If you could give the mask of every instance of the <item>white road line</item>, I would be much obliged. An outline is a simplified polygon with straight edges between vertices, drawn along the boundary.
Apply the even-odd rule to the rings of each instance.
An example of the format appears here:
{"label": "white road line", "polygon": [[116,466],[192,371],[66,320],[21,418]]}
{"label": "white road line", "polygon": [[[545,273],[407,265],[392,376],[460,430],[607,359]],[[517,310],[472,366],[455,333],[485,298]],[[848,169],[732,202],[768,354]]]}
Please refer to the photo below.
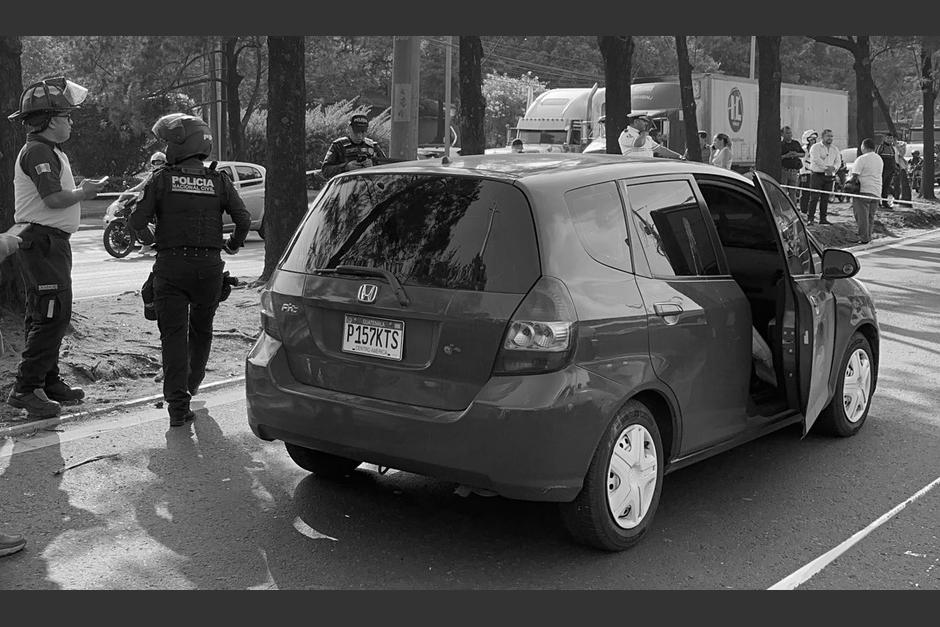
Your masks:
{"label": "white road line", "polygon": [[861,540],[893,517],[910,504],[940,484],[940,476],[912,496],[837,546],[799,569],[773,585],[767,590],[791,590],[796,588],[807,581],[843,554]]}

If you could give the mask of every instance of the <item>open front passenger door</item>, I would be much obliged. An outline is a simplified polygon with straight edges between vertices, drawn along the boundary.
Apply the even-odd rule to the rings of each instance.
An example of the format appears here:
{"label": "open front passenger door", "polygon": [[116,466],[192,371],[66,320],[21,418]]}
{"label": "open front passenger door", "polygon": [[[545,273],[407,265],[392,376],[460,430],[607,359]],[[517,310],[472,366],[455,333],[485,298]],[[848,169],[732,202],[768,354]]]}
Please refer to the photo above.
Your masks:
{"label": "open front passenger door", "polygon": [[788,286],[781,333],[787,396],[792,406],[803,414],[803,435],[806,435],[831,398],[834,391],[829,387],[830,371],[833,366],[835,335],[835,301],[830,286],[822,276],[822,267],[814,267],[810,246],[805,227],[788,197],[772,178],[761,172],[754,172],[749,175],[761,191],[773,218],[786,259]]}

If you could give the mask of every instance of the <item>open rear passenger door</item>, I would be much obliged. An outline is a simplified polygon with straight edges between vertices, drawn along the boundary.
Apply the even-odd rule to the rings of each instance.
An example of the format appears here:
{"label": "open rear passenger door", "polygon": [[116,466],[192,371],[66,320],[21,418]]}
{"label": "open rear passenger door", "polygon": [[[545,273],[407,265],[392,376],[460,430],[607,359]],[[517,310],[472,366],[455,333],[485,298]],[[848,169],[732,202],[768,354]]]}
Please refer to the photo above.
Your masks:
{"label": "open rear passenger door", "polygon": [[834,352],[835,330],[835,301],[830,286],[822,276],[822,267],[814,267],[809,241],[804,225],[790,200],[773,179],[760,171],[748,174],[761,191],[773,218],[786,259],[788,273],[784,278],[792,289],[792,299],[788,294],[781,333],[788,400],[803,414],[803,436],[807,433],[832,396],[829,384]]}

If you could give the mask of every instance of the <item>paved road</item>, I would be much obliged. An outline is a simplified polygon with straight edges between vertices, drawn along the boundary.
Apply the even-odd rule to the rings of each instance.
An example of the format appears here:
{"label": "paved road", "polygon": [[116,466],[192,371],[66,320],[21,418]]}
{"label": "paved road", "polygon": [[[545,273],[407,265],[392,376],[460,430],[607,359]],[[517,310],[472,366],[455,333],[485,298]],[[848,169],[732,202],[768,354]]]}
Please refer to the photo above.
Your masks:
{"label": "paved road", "polygon": [[[940,234],[926,240],[861,254],[863,275],[878,304],[883,333],[881,377],[867,426],[855,438],[800,437],[799,428],[782,431],[667,476],[655,525],[642,544],[623,554],[605,554],[570,544],[551,505],[454,494],[455,485],[404,473],[379,474],[367,465],[344,483],[321,481],[294,466],[279,443],[265,443],[252,437],[244,421],[244,388],[228,388],[196,397],[205,404],[192,428],[168,430],[164,409],[144,408],[60,426],[61,430],[0,443],[0,498],[3,530],[25,531],[31,541],[25,552],[2,559],[0,588],[186,588],[209,589],[282,588],[457,588],[766,589],[852,537],[940,477],[940,419],[936,413],[940,392],[934,377],[940,348]],[[806,589],[940,589],[940,489],[931,489],[842,553],[802,585]],[[103,454],[119,454],[54,475],[53,470]]]}
{"label": "paved road", "polygon": [[[154,259],[153,255],[139,255],[136,251],[122,259],[115,259],[105,251],[102,241],[103,230],[83,230],[74,234],[71,239],[73,258],[73,289],[75,300],[82,300],[134,290],[139,290],[151,269]],[[245,246],[234,256],[222,254],[227,270],[242,279],[254,279],[260,275],[264,261],[264,242],[253,230],[247,238]]]}

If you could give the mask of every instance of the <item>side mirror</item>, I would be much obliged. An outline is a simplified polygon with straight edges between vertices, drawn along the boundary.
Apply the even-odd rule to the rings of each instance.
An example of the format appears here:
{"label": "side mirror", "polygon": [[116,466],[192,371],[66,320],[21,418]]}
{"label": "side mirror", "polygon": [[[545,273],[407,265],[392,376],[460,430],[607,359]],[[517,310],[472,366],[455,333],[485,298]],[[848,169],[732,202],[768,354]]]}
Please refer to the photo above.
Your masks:
{"label": "side mirror", "polygon": [[860,266],[858,261],[854,254],[846,250],[830,248],[824,251],[822,263],[823,267],[822,278],[827,279],[850,278],[859,272]]}

